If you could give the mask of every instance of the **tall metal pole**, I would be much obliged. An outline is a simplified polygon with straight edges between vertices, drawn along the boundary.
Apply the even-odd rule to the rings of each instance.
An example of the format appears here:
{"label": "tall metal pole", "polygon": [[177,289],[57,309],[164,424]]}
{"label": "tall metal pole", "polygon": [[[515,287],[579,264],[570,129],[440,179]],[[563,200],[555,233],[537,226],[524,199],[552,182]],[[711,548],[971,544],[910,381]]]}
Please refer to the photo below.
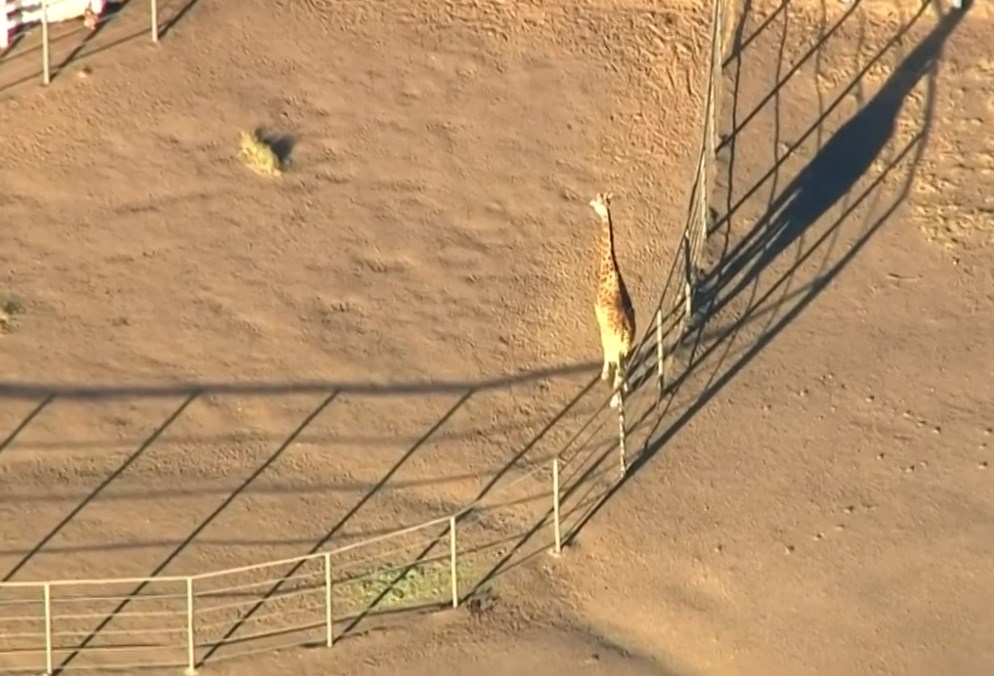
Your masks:
{"label": "tall metal pole", "polygon": [[151,36],[153,43],[158,43],[159,39],[158,9],[157,0],[150,0],[150,12]]}
{"label": "tall metal pole", "polygon": [[623,480],[627,472],[626,449],[626,436],[625,423],[624,402],[625,398],[624,393],[624,385],[618,389],[618,405],[617,409],[618,419],[618,425],[620,465],[620,469],[619,480]]}
{"label": "tall metal pole", "polygon": [[196,648],[194,618],[194,586],[192,577],[187,577],[186,582],[186,595],[187,601],[186,605],[187,625],[187,668],[185,672],[188,676],[194,676],[196,673]]}
{"label": "tall metal pole", "polygon": [[553,501],[555,546],[554,551],[556,555],[561,554],[561,535],[560,512],[559,462],[558,455],[553,461],[552,475],[553,481]]}
{"label": "tall metal pole", "polygon": [[43,82],[46,86],[50,84],[51,80],[49,32],[48,17],[48,4],[49,0],[41,0],[42,45],[43,75]]}
{"label": "tall metal pole", "polygon": [[324,559],[325,591],[326,631],[326,647],[332,647],[334,639],[333,622],[333,592],[332,579],[331,556],[331,552],[325,552]]}
{"label": "tall metal pole", "polygon": [[459,607],[458,579],[457,562],[456,516],[452,516],[449,523],[450,537],[450,567],[451,583],[452,605],[454,609]]}
{"label": "tall metal pole", "polygon": [[45,635],[46,675],[50,676],[53,672],[53,647],[52,624],[51,601],[51,587],[50,583],[44,583],[43,588]]}

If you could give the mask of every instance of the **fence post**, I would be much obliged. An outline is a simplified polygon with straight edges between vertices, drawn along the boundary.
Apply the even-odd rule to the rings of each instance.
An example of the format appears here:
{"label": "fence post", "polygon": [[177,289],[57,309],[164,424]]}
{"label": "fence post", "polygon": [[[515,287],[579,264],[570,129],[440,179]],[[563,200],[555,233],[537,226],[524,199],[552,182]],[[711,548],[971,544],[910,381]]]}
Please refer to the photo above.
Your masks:
{"label": "fence post", "polygon": [[332,581],[331,552],[325,552],[324,557],[325,597],[326,647],[332,647],[334,639],[333,624],[333,592]]}
{"label": "fence post", "polygon": [[196,653],[194,617],[194,592],[193,577],[191,576],[186,578],[186,605],[187,627],[187,666],[185,673],[189,676],[194,676],[196,673]]}
{"label": "fence post", "polygon": [[45,645],[46,669],[45,674],[49,676],[53,673],[53,648],[52,625],[51,602],[51,584],[46,582],[43,586],[44,621],[45,633]]}
{"label": "fence post", "polygon": [[158,9],[157,0],[150,0],[151,30],[151,36],[153,43],[158,43],[159,39]]}
{"label": "fence post", "polygon": [[657,403],[661,402],[665,384],[664,362],[665,358],[663,342],[664,337],[663,326],[663,305],[661,299],[656,314],[656,326],[655,324],[656,340],[657,376],[657,384],[658,388],[657,395]]}
{"label": "fence post", "polygon": [[561,554],[561,535],[560,512],[560,498],[559,475],[559,459],[558,455],[553,460],[552,472],[553,486],[554,533],[555,538],[554,553],[557,555]]}
{"label": "fence post", "polygon": [[624,391],[624,387],[618,389],[618,406],[617,410],[618,418],[619,449],[620,459],[620,471],[619,480],[624,479],[627,469],[626,454],[627,456],[626,443],[625,418],[624,405],[625,400]]}
{"label": "fence post", "polygon": [[458,583],[457,560],[457,547],[456,524],[456,517],[452,516],[449,523],[450,537],[450,568],[451,582],[452,606],[455,610],[459,605]]}
{"label": "fence post", "polygon": [[50,58],[50,49],[48,15],[47,9],[49,0],[41,0],[42,47],[43,73],[43,82],[45,86],[49,85],[51,81]]}

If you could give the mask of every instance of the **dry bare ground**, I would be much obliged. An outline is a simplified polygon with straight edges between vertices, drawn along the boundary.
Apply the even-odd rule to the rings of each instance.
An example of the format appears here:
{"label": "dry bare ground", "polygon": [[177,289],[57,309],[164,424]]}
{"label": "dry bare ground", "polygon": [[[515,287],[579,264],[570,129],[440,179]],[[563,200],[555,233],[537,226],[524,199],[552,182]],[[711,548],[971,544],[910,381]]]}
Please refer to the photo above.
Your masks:
{"label": "dry bare ground", "polygon": [[[587,387],[599,368],[591,287],[594,222],[585,201],[604,188],[617,194],[618,254],[644,330],[679,241],[698,147],[709,32],[707,2],[567,3],[201,0],[155,46],[147,42],[145,6],[133,0],[42,90],[34,86],[37,36],[32,32],[0,62],[0,299],[3,309],[0,340],[0,572],[4,580],[189,574],[316,551],[449,512],[485,493],[507,507],[474,519],[475,537],[509,537],[495,556],[510,561],[489,577],[491,558],[467,572],[462,610],[359,622],[333,650],[297,648],[224,661],[223,650],[201,667],[203,673],[482,674],[989,674],[994,668],[988,628],[994,624],[994,412],[991,236],[994,97],[990,7],[975,7],[960,21],[909,1],[741,3],[722,88],[715,231],[708,242],[703,320],[678,353],[664,407],[647,383],[630,401],[632,472],[616,486],[604,386]],[[561,559],[544,555],[548,529],[513,548],[548,507],[546,476],[524,471],[544,464],[595,414],[577,447],[604,456],[604,473],[580,484],[568,506],[572,542]],[[290,161],[278,178],[253,174],[238,159],[239,131],[260,128],[279,136]],[[121,396],[23,396],[25,382],[69,388],[98,386]],[[55,43],[59,64],[79,43],[71,35]],[[70,666],[108,664],[65,650]],[[70,648],[101,622],[99,615],[64,643]],[[0,666],[23,666],[26,656],[3,656]],[[549,432],[543,428],[582,394]]]}

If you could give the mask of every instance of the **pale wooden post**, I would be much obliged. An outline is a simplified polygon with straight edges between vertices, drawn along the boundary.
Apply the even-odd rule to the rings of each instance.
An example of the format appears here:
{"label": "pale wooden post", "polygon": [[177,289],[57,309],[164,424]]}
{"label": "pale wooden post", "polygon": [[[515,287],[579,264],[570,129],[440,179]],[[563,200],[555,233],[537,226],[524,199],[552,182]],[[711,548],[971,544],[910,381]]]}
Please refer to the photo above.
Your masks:
{"label": "pale wooden post", "polygon": [[46,667],[45,674],[49,676],[53,673],[53,639],[52,624],[51,601],[51,584],[46,582],[43,586],[44,619],[45,639],[45,647]]}
{"label": "pale wooden post", "polygon": [[154,43],[158,43],[159,39],[158,11],[157,0],[150,0],[150,10],[151,38]]}
{"label": "pale wooden post", "polygon": [[553,495],[554,529],[555,542],[554,547],[554,553],[557,555],[561,554],[562,547],[561,534],[560,513],[559,458],[557,455],[553,461],[552,471]]}
{"label": "pale wooden post", "polygon": [[41,0],[42,45],[43,75],[43,82],[46,86],[50,84],[51,80],[50,51],[50,47],[48,17],[47,9],[49,0]]}
{"label": "pale wooden post", "polygon": [[451,583],[452,605],[454,609],[459,607],[457,559],[456,516],[452,516],[449,523],[450,537],[450,565]]}
{"label": "pale wooden post", "polygon": [[332,647],[334,641],[333,620],[333,595],[331,557],[331,552],[324,553],[325,597],[326,647]]}
{"label": "pale wooden post", "polygon": [[620,469],[619,480],[624,479],[627,471],[626,450],[626,440],[625,421],[624,402],[625,398],[623,385],[618,391],[618,406],[617,410],[618,416],[618,431],[619,439]]}
{"label": "pale wooden post", "polygon": [[186,577],[186,587],[187,653],[187,666],[185,673],[189,676],[194,676],[196,673],[196,653],[194,607],[194,590],[193,577]]}
{"label": "pale wooden post", "polygon": [[665,386],[665,380],[664,366],[665,358],[663,341],[664,337],[663,326],[663,306],[661,300],[657,310],[655,327],[656,333],[657,380],[658,391],[657,394],[657,402],[661,402],[663,393]]}

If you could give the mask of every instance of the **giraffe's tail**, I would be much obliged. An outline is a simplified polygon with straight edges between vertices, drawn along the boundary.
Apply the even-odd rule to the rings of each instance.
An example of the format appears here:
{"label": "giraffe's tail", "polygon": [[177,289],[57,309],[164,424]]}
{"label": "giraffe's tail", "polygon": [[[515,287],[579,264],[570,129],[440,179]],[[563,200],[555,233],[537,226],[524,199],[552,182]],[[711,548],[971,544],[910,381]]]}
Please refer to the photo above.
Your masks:
{"label": "giraffe's tail", "polygon": [[599,218],[603,221],[609,220],[609,206],[613,195],[610,193],[598,193],[589,203]]}

